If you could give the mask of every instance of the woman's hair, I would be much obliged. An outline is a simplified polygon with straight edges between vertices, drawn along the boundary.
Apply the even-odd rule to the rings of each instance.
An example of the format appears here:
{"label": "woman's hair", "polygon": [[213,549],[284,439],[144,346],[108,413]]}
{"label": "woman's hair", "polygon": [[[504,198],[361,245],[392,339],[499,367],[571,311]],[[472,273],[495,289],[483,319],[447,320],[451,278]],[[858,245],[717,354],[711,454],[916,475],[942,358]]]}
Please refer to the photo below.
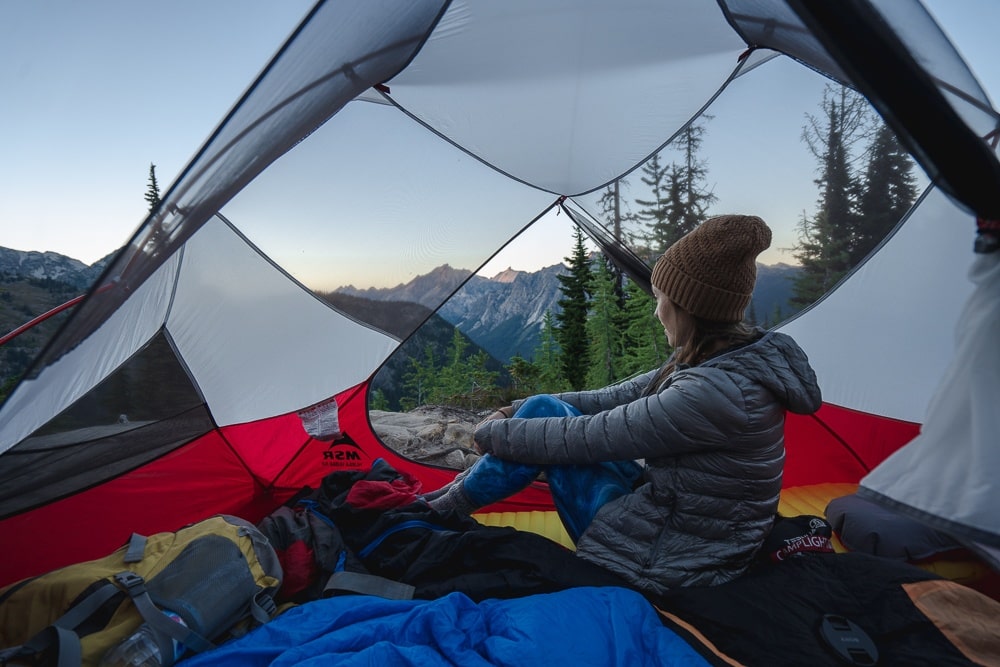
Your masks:
{"label": "woman's hair", "polygon": [[747,344],[759,338],[760,330],[749,325],[745,321],[735,322],[718,322],[692,316],[694,323],[694,331],[690,341],[676,349],[673,359],[675,365],[693,366],[702,363],[713,353],[720,350]]}
{"label": "woman's hair", "polygon": [[687,314],[692,320],[694,329],[689,341],[675,349],[646,393],[653,393],[659,390],[664,381],[679,368],[695,366],[705,361],[715,353],[754,342],[762,335],[759,329],[748,324],[744,321],[734,322],[718,322]]}

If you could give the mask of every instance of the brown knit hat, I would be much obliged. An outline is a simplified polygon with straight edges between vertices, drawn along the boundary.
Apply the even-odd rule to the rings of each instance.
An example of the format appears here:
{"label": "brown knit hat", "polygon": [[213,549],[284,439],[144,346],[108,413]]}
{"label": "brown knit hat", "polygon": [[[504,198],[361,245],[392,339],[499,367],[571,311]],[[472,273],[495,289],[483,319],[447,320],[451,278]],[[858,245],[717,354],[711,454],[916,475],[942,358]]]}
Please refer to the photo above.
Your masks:
{"label": "brown knit hat", "polygon": [[655,265],[651,277],[652,284],[676,304],[697,317],[718,322],[741,322],[751,298],[756,278],[756,256],[771,245],[771,231],[763,220],[756,216],[736,215],[723,215],[708,219],[668,248]]}

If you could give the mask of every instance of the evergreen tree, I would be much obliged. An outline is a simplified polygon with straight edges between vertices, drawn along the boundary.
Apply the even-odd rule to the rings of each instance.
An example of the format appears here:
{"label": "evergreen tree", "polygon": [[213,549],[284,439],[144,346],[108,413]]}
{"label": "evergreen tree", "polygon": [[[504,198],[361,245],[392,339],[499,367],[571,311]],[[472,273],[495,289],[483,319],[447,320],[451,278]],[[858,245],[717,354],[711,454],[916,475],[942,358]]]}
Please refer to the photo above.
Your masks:
{"label": "evergreen tree", "polygon": [[457,397],[469,390],[468,368],[464,358],[469,345],[468,341],[456,326],[453,331],[452,340],[447,352],[447,363],[441,368],[435,381],[435,390],[432,401],[436,403],[445,403],[449,397]]}
{"label": "evergreen tree", "polygon": [[622,191],[630,189],[628,179],[620,178],[605,188],[598,203],[601,210],[601,214],[611,228],[615,240],[633,247],[639,239],[630,229],[640,222],[639,216],[632,212],[627,200],[622,195]]}
{"label": "evergreen tree", "polygon": [[562,360],[562,354],[558,341],[558,335],[555,318],[550,311],[546,311],[543,322],[539,343],[535,351],[533,363],[538,368],[538,393],[558,393],[570,388],[563,375]]}
{"label": "evergreen tree", "polygon": [[[647,229],[645,236],[652,257],[660,254],[705,219],[709,206],[717,199],[705,184],[708,173],[707,163],[697,157],[706,131],[702,125],[691,124],[677,136],[678,143],[670,145],[681,153],[681,163],[661,164],[660,154],[656,154],[641,168],[644,175],[641,180],[651,189],[652,199],[637,199],[636,203],[643,207],[636,215],[637,219],[644,223]],[[710,120],[711,116],[704,116],[704,120]]]}
{"label": "evergreen tree", "polygon": [[669,168],[667,195],[667,217],[664,224],[664,232],[658,239],[661,244],[654,247],[658,256],[683,236],[681,227],[685,204],[684,179],[684,169],[679,165],[673,162]]}
{"label": "evergreen tree", "polygon": [[405,410],[410,410],[417,406],[428,404],[431,396],[436,394],[437,388],[438,369],[433,346],[428,344],[424,350],[424,357],[422,361],[415,357],[410,360],[408,372],[403,375],[402,382],[403,386],[408,395],[400,399],[400,405]]}
{"label": "evergreen tree", "polygon": [[591,288],[592,297],[586,329],[588,333],[590,365],[586,377],[586,387],[591,388],[599,388],[613,383],[618,380],[624,354],[622,345],[623,339],[621,331],[622,317],[621,307],[616,287],[615,276],[609,268],[607,262],[599,262],[598,270],[593,273]]}
{"label": "evergreen tree", "polygon": [[766,318],[762,326],[766,328],[771,328],[776,326],[784,320],[784,315],[782,310],[781,303],[775,303],[774,309],[768,318]]}
{"label": "evergreen tree", "polygon": [[623,178],[615,181],[606,187],[598,202],[602,215],[612,229],[613,236],[618,242],[633,243],[634,239],[627,229],[638,220],[637,215],[631,212],[627,201],[622,196],[622,191],[629,188],[629,181]]}
{"label": "evergreen tree", "polygon": [[855,265],[865,258],[885,237],[910,209],[917,197],[916,178],[913,173],[914,164],[908,152],[902,147],[893,131],[885,123],[880,123],[868,152],[868,158],[858,210],[859,225],[854,247],[851,254],[851,264]]}
{"label": "evergreen tree", "polygon": [[802,268],[798,273],[792,285],[792,294],[789,299],[790,304],[796,309],[800,309],[813,303],[829,289],[833,284],[825,271],[822,259],[823,255],[823,244],[817,232],[813,221],[803,212],[797,227],[797,242],[793,250],[793,254],[800,263]]}
{"label": "evergreen tree", "polygon": [[624,378],[659,367],[668,358],[670,350],[663,327],[655,315],[656,300],[631,280],[626,287],[626,299],[623,311],[623,346],[624,352],[620,377]]}
{"label": "evergreen tree", "polygon": [[371,410],[388,411],[390,408],[388,400],[384,393],[381,389],[376,389],[371,394],[369,400],[369,409]]}
{"label": "evergreen tree", "polygon": [[155,172],[155,164],[151,163],[149,171],[149,177],[147,190],[144,197],[148,204],[149,208],[150,213],[156,208],[160,201],[160,192]]}
{"label": "evergreen tree", "polygon": [[670,227],[669,216],[670,211],[671,187],[675,184],[672,175],[672,164],[661,165],[659,152],[641,166],[641,182],[650,188],[651,199],[635,199],[636,203],[642,207],[635,215],[637,220],[645,227],[642,237],[649,246],[654,255],[666,248],[673,238],[673,231]]}
{"label": "evergreen tree", "polygon": [[480,349],[472,355],[467,358],[461,366],[464,372],[466,389],[459,396],[468,409],[474,409],[497,405],[500,394],[497,384],[498,373],[487,369],[489,357],[485,351]]}
{"label": "evergreen tree", "polygon": [[745,320],[752,324],[759,325],[761,324],[758,318],[756,311],[756,306],[752,298],[745,314]]}
{"label": "evergreen tree", "polygon": [[[675,177],[679,184],[680,207],[670,211],[670,219],[675,231],[674,241],[694,230],[706,217],[708,207],[718,199],[705,185],[708,174],[707,161],[698,158],[698,153],[701,147],[705,130],[703,125],[691,124],[681,133],[679,149],[683,155],[683,162]],[[712,116],[703,116],[704,121],[710,120]]]}
{"label": "evergreen tree", "polygon": [[856,246],[858,231],[856,207],[860,192],[860,185],[854,169],[854,146],[870,134],[870,109],[865,99],[847,88],[828,85],[824,92],[820,117],[808,116],[808,124],[803,130],[802,139],[819,162],[819,175],[815,182],[820,190],[817,213],[811,219],[803,215],[799,229],[799,240],[792,253],[803,268],[793,287],[792,303],[802,308],[813,302],[836,284],[852,266],[852,249]]}
{"label": "evergreen tree", "polygon": [[[621,244],[631,246],[635,244],[635,236],[627,231],[627,226],[632,225],[637,221],[637,217],[628,210],[628,203],[622,200],[621,191],[629,186],[627,179],[618,179],[606,188],[598,202],[603,216],[611,228],[614,239]],[[608,267],[614,276],[615,290],[621,305],[624,301],[624,276],[622,271],[616,266],[612,264]],[[644,252],[640,249],[640,255]]]}
{"label": "evergreen tree", "polygon": [[527,360],[518,354],[514,354],[506,368],[512,380],[514,396],[518,398],[529,396],[541,392],[541,368],[536,364]]}
{"label": "evergreen tree", "polygon": [[591,278],[590,261],[585,247],[583,233],[579,228],[574,231],[575,242],[572,255],[564,259],[570,272],[558,276],[562,295],[558,302],[561,311],[557,316],[558,326],[556,334],[561,352],[561,360],[563,376],[573,390],[584,389],[589,363],[589,349],[586,325],[589,307],[588,303]]}
{"label": "evergreen tree", "polygon": [[432,404],[461,405],[472,408],[495,404],[499,394],[496,384],[498,374],[487,369],[488,354],[481,350],[468,356],[469,340],[455,327],[451,343],[444,354],[445,364],[439,365],[433,346],[429,345],[425,348],[423,360],[411,359],[408,371],[403,375],[402,383],[409,396],[400,399],[401,405],[406,411],[420,405]]}

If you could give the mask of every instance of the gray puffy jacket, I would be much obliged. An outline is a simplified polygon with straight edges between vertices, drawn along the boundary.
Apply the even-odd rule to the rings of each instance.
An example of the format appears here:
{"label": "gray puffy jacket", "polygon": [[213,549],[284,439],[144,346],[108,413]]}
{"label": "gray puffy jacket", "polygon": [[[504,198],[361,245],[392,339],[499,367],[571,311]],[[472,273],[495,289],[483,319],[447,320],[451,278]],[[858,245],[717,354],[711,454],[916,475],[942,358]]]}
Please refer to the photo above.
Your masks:
{"label": "gray puffy jacket", "polygon": [[696,366],[675,371],[657,391],[644,396],[647,385],[655,380],[658,370],[601,390],[559,394],[559,398],[577,407],[584,416],[570,417],[494,420],[479,427],[474,436],[481,447],[499,457],[527,463],[579,464],[644,458],[645,466],[641,483],[634,492],[604,505],[578,542],[577,555],[612,571],[653,595],[678,586],[721,584],[744,574],[769,531],[778,506],[784,460],[784,422],[786,410],[805,415],[818,410],[822,395],[805,354],[790,336],[771,331],[753,343],[722,353]]}

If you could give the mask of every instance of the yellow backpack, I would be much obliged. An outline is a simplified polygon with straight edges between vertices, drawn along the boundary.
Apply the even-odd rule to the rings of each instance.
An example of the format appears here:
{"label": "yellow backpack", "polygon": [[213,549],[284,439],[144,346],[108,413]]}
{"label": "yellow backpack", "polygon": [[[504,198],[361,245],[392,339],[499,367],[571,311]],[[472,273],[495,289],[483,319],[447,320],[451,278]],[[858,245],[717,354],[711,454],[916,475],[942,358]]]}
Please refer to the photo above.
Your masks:
{"label": "yellow backpack", "polygon": [[[254,525],[238,517],[217,515],[173,532],[158,533],[148,537],[133,534],[128,543],[106,557],[65,567],[0,588],[0,664],[96,665],[102,657],[146,622],[153,631],[164,666],[174,663],[173,639],[195,653],[212,649],[217,642],[244,632],[251,626],[268,621],[276,614],[275,599],[283,574],[274,548]],[[164,611],[178,614],[184,624],[172,620]]]}

